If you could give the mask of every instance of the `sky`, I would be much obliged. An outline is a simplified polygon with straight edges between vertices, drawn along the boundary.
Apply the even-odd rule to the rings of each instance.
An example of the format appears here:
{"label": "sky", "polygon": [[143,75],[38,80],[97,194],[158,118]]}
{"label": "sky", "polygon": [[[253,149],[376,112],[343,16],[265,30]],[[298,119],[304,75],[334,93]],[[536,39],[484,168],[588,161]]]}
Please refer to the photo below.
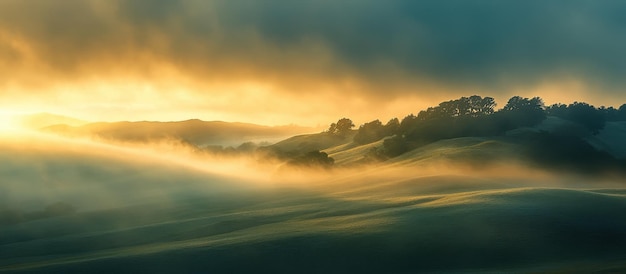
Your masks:
{"label": "sky", "polygon": [[191,119],[237,121],[273,125],[296,124],[312,126],[328,124],[342,117],[352,118],[357,124],[376,119],[400,118],[443,101],[475,94],[494,97],[501,107],[513,95],[542,97],[546,103],[584,101],[595,105],[616,106],[626,103],[626,53],[626,1],[569,1],[427,0],[345,0],[341,1],[281,0],[0,0],[0,114],[50,112],[92,121],[143,120],[169,121]]}

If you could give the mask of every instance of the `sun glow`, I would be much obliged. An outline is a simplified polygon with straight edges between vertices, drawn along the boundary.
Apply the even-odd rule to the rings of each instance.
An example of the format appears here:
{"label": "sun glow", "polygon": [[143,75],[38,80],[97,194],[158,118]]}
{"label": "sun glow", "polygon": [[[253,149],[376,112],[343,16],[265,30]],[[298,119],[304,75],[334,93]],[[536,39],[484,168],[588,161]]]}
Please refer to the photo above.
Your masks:
{"label": "sun glow", "polygon": [[15,113],[3,110],[0,110],[0,134],[13,133],[20,131],[23,129],[20,124],[18,120],[17,114]]}

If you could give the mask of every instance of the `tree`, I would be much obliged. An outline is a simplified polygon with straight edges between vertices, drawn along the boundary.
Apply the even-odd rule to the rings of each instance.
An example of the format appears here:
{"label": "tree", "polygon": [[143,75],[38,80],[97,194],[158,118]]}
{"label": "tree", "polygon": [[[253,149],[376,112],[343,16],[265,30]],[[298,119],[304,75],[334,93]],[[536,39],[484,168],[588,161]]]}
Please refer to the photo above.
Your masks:
{"label": "tree", "polygon": [[583,102],[575,102],[569,105],[559,104],[555,104],[546,108],[547,114],[571,121],[582,126],[593,134],[598,134],[600,130],[604,128],[606,120],[616,120],[618,116],[618,111],[611,107],[609,108],[602,107],[598,110],[593,106]]}
{"label": "tree", "polygon": [[396,135],[398,132],[400,128],[400,123],[398,119],[399,118],[391,118],[384,127],[384,136],[389,136]]}
{"label": "tree", "polygon": [[546,108],[546,112],[548,116],[549,115],[563,118],[567,116],[567,105],[558,103],[556,104],[554,104]]}
{"label": "tree", "polygon": [[256,143],[252,142],[244,142],[236,148],[237,151],[246,152],[251,152],[255,151],[258,147],[258,146]]}
{"label": "tree", "polygon": [[608,107],[602,106],[597,109],[604,115],[606,121],[618,121],[619,119],[619,111],[613,107],[612,106]]}
{"label": "tree", "polygon": [[598,134],[600,130],[604,128],[605,122],[605,118],[604,114],[593,106],[583,102],[575,102],[569,105],[567,109],[567,114],[565,118],[571,121],[578,123],[582,125],[586,128],[593,134]]}
{"label": "tree", "polygon": [[311,151],[303,155],[298,157],[288,162],[289,164],[298,166],[319,167],[329,168],[334,164],[334,160],[331,156],[330,158],[327,153],[318,151]]}
{"label": "tree", "polygon": [[434,107],[430,107],[424,111],[420,111],[417,118],[422,121],[457,117],[478,117],[493,114],[496,104],[494,99],[490,97],[483,98],[477,95],[473,95],[469,97],[462,97],[458,99],[443,102]]}
{"label": "tree", "polygon": [[354,137],[354,142],[361,144],[365,144],[377,141],[384,137],[384,127],[379,120],[375,120],[361,125],[359,128],[356,135]]}
{"label": "tree", "polygon": [[375,120],[364,124],[360,126],[357,133],[354,137],[354,141],[359,144],[365,144],[374,142],[379,140],[386,136],[394,135],[398,132],[400,127],[400,123],[397,118],[393,118],[384,126],[379,120]]}
{"label": "tree", "polygon": [[411,118],[415,118],[415,120],[422,121],[432,120],[440,117],[439,111],[438,107],[430,107],[425,110],[420,111],[417,116],[418,117],[408,117],[408,116],[404,119]]}
{"label": "tree", "polygon": [[400,135],[404,135],[408,133],[416,125],[418,121],[418,117],[412,114],[410,114],[401,120],[399,130]]}
{"label": "tree", "polygon": [[331,123],[328,130],[327,129],[327,133],[332,134],[336,134],[337,130],[337,124],[335,123]]}
{"label": "tree", "polygon": [[626,104],[624,104],[619,107],[617,116],[617,120],[622,121],[626,121]]}
{"label": "tree", "polygon": [[528,98],[517,96],[512,97],[498,114],[497,120],[502,126],[501,130],[508,130],[520,127],[537,125],[546,118],[546,114],[544,110],[544,104],[542,99],[538,97]]}
{"label": "tree", "polygon": [[350,132],[355,125],[353,124],[352,120],[351,120],[347,118],[342,118],[341,120],[340,118],[336,124],[336,132],[334,133],[341,135],[345,135],[345,134]]}
{"label": "tree", "polygon": [[400,136],[394,136],[394,137],[386,139],[383,143],[383,151],[386,156],[391,157],[395,157],[400,155],[410,150],[410,146],[404,138]]}
{"label": "tree", "polygon": [[336,135],[344,135],[350,132],[353,127],[355,127],[355,126],[351,120],[347,118],[342,118],[337,121],[337,123],[331,123],[331,124],[326,132],[326,133]]}
{"label": "tree", "polygon": [[504,106],[503,111],[523,111],[527,112],[536,111],[543,111],[544,107],[543,100],[539,97],[534,97],[531,99],[518,96],[513,96],[515,97],[510,98],[506,105]]}
{"label": "tree", "polygon": [[494,113],[495,106],[497,105],[494,98],[490,97],[486,97],[482,98],[478,95],[474,95],[469,97],[470,112],[469,114],[473,117],[477,117],[486,115],[490,115]]}

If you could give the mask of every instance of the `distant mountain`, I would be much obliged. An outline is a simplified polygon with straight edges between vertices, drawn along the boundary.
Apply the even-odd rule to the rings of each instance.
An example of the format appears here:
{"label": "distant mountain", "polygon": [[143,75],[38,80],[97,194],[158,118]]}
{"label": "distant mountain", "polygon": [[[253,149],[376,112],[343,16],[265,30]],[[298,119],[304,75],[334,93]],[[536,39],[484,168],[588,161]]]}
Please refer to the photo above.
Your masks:
{"label": "distant mountain", "polygon": [[204,121],[196,119],[191,120],[168,122],[141,121],[137,122],[105,122],[91,123],[80,126],[72,126],[65,124],[54,125],[43,128],[44,131],[73,136],[91,136],[108,140],[131,142],[145,142],[175,139],[198,146],[209,145],[236,145],[248,141],[276,141],[296,134],[311,133],[317,129],[292,125],[272,127],[246,123],[214,121]]}
{"label": "distant mountain", "polygon": [[38,114],[24,115],[17,118],[19,123],[23,126],[27,128],[35,129],[39,129],[50,126],[55,125],[62,124],[70,126],[81,126],[86,124],[90,122],[70,117],[55,114],[47,113],[36,113]]}

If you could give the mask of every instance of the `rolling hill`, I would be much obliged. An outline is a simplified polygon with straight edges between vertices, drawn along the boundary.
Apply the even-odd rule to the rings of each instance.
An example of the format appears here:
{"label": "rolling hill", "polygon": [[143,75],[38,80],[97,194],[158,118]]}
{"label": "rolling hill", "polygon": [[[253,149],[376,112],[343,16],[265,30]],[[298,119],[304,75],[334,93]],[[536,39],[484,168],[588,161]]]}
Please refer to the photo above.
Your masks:
{"label": "rolling hill", "polygon": [[[565,158],[574,158],[563,166],[571,169],[585,164],[588,159],[595,165],[600,165],[601,161],[613,162],[618,165],[624,165],[620,161],[626,160],[626,147],[623,141],[626,136],[626,122],[607,122],[605,127],[595,135],[589,134],[571,122],[555,117],[549,117],[544,121],[536,126],[513,129],[501,136],[463,137],[439,140],[410,150],[398,156],[385,160],[382,165],[431,164],[437,162],[453,162],[461,164],[469,164],[478,167],[500,162],[513,162],[526,164],[537,167],[551,168]],[[377,141],[365,145],[354,142],[351,138],[357,133],[353,131],[349,136],[340,136],[323,133],[294,136],[268,147],[285,155],[301,155],[310,151],[319,150],[326,153],[335,160],[336,166],[346,167],[368,163],[373,151],[383,149],[383,143],[389,136]],[[545,139],[545,134],[552,134],[555,136]],[[554,149],[553,154],[547,153]],[[543,161],[546,156],[549,160]]]}
{"label": "rolling hill", "polygon": [[60,124],[64,124],[70,126],[78,127],[89,123],[89,122],[71,117],[49,113],[36,113],[38,114],[24,115],[17,117],[18,123],[23,126],[30,129],[39,129],[51,126]]}
{"label": "rolling hill", "polygon": [[[551,118],[538,126],[515,129],[502,136],[449,138],[433,142],[380,162],[363,162],[371,151],[382,147],[385,139],[362,145],[352,142],[356,130],[346,135],[321,133],[292,136],[265,148],[296,155],[319,149],[334,158],[336,168],[323,171],[291,168],[260,158],[263,165],[236,158],[213,158],[173,151],[165,153],[136,146],[67,137],[93,135],[98,139],[134,142],[147,142],[172,138],[196,144],[259,136],[284,131],[260,126],[194,120],[168,123],[144,122],[98,123],[78,127],[54,126],[46,129],[62,132],[67,136],[34,135],[26,138],[0,138],[0,245],[0,272],[32,273],[193,272],[244,272],[293,273],[348,272],[372,273],[453,272],[622,272],[626,270],[626,189],[624,178],[572,169],[553,169],[540,159],[532,158],[537,149],[532,138],[570,126],[564,120]],[[595,149],[591,155],[623,155],[621,139],[625,131],[622,122],[610,122],[596,135],[588,135],[574,143],[576,149]],[[550,138],[548,145],[558,147]],[[558,157],[559,163],[570,163]]]}
{"label": "rolling hill", "polygon": [[[626,218],[626,191],[622,182],[599,182],[560,176],[531,178],[532,170],[494,174],[487,172],[456,174],[452,168],[430,173],[403,159],[390,166],[380,165],[367,168],[318,176],[300,175],[305,183],[294,183],[289,178],[256,176],[242,179],[234,175],[251,172],[242,166],[230,174],[218,174],[176,161],[177,154],[162,157],[100,144],[67,142],[62,139],[34,138],[0,142],[0,179],[0,272],[32,273],[191,272],[262,272],[285,273],[356,272],[363,273],[454,272],[623,272],[626,268]],[[502,145],[481,139],[460,139],[432,145],[404,157],[421,159],[424,153],[457,155],[464,147],[498,151]],[[208,168],[219,163],[202,161]],[[60,204],[73,209],[59,211]]]}

